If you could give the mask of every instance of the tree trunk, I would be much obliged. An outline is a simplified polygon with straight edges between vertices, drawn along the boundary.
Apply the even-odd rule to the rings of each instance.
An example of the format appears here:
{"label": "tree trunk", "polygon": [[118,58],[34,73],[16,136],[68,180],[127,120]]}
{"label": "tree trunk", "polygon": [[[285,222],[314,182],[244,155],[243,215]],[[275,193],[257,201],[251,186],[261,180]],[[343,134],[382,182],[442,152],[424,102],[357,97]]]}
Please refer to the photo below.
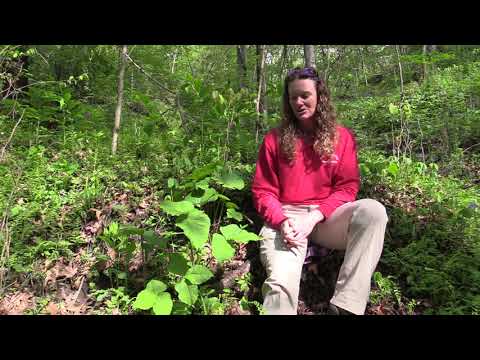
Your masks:
{"label": "tree trunk", "polygon": [[359,49],[360,55],[361,56],[362,68],[365,82],[365,86],[368,87],[368,82],[367,77],[365,64],[364,59],[363,53],[362,49]]}
{"label": "tree trunk", "polygon": [[118,81],[117,94],[117,104],[115,112],[115,119],[113,132],[112,143],[112,154],[116,154],[117,147],[118,141],[118,136],[120,128],[120,124],[122,107],[123,98],[124,82],[124,78],[126,63],[127,45],[123,45],[120,56],[120,61]]}
{"label": "tree trunk", "polygon": [[257,94],[256,109],[257,113],[256,130],[256,142],[258,143],[259,132],[263,127],[263,122],[262,117],[266,117],[266,110],[265,95],[266,91],[265,70],[265,56],[266,54],[265,49],[265,45],[256,45],[257,59],[256,75],[257,81]]}
{"label": "tree trunk", "polygon": [[304,45],[304,49],[305,65],[307,67],[315,67],[315,59],[314,46],[312,45]]}
{"label": "tree trunk", "polygon": [[429,70],[428,68],[427,55],[431,53],[432,51],[436,51],[437,49],[437,45],[423,45],[423,53],[424,57],[423,68],[423,80],[425,81],[427,78]]}
{"label": "tree trunk", "polygon": [[282,59],[281,61],[280,78],[282,79],[287,64],[288,58],[288,45],[283,45],[282,53],[281,58]]}
{"label": "tree trunk", "polygon": [[247,88],[247,57],[246,59],[247,53],[247,49],[246,45],[237,45],[237,61],[238,69],[239,87],[240,89],[245,88]]}

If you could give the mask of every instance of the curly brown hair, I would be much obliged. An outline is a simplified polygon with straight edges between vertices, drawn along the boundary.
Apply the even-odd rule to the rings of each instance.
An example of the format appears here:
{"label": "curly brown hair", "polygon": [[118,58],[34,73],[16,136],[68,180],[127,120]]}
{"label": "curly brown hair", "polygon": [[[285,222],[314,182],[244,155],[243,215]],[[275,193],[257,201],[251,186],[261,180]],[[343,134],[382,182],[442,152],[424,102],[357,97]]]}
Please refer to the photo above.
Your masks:
{"label": "curly brown hair", "polygon": [[315,116],[313,135],[313,146],[315,153],[322,157],[328,157],[333,154],[335,145],[337,141],[336,114],[330,97],[330,93],[323,79],[319,77],[317,71],[310,66],[305,68],[295,68],[289,71],[284,81],[284,87],[282,99],[283,110],[281,123],[279,128],[280,132],[280,145],[282,153],[290,162],[294,162],[295,158],[295,146],[297,138],[303,135],[297,119],[289,103],[289,98],[288,85],[295,80],[300,79],[310,79],[315,81],[317,96],[317,108],[314,116]]}

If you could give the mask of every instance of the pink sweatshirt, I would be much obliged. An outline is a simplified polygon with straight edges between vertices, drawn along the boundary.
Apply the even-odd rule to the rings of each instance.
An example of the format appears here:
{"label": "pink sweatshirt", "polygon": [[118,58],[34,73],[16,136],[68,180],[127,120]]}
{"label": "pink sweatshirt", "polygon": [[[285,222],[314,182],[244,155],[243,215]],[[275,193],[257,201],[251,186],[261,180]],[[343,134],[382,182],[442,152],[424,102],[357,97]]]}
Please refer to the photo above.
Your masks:
{"label": "pink sweatshirt", "polygon": [[298,138],[296,146],[296,158],[293,165],[289,166],[288,161],[280,154],[279,129],[274,129],[267,133],[259,152],[254,179],[252,185],[253,200],[256,210],[271,227],[279,229],[280,225],[286,218],[282,209],[282,204],[298,204],[318,205],[326,220],[340,205],[355,200],[359,189],[360,178],[357,159],[355,138],[352,133],[346,128],[338,126],[339,140],[334,153],[330,159],[321,159],[314,151],[311,143],[307,144],[305,140]]}

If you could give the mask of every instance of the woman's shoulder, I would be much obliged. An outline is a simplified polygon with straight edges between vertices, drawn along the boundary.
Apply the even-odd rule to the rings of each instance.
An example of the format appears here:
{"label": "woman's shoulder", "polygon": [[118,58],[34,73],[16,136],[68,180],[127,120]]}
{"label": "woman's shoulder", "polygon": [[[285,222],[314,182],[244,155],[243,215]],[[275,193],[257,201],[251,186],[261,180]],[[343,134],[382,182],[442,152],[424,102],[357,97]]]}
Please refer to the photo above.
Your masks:
{"label": "woman's shoulder", "polygon": [[280,133],[280,131],[278,127],[276,127],[271,129],[265,134],[264,139],[264,141],[267,143],[276,143],[279,137]]}
{"label": "woman's shoulder", "polygon": [[353,130],[345,126],[341,125],[337,125],[337,131],[339,135],[340,139],[344,139],[344,141],[352,139],[353,141],[355,138],[355,134]]}

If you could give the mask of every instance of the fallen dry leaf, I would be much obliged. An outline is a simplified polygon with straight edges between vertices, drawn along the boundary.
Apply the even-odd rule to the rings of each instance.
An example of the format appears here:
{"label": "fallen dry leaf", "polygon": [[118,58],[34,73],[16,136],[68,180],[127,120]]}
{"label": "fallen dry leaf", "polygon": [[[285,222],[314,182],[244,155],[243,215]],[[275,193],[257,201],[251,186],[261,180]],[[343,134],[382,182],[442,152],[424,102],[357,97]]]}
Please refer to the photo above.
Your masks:
{"label": "fallen dry leaf", "polygon": [[77,269],[70,265],[65,265],[65,261],[62,256],[52,268],[47,271],[46,276],[44,282],[44,286],[47,287],[50,283],[55,282],[60,278],[64,278],[69,279],[73,277],[77,274]]}
{"label": "fallen dry leaf", "polygon": [[129,264],[129,271],[132,272],[136,271],[141,267],[143,266],[144,262],[143,253],[140,251],[138,251],[130,261]]}
{"label": "fallen dry leaf", "polygon": [[49,302],[49,303],[46,308],[49,314],[52,315],[58,315],[60,311],[57,305],[53,302]]}
{"label": "fallen dry leaf", "polygon": [[35,299],[34,294],[28,291],[23,291],[17,292],[4,296],[0,303],[0,314],[11,315],[22,315],[28,309],[35,308]]}

